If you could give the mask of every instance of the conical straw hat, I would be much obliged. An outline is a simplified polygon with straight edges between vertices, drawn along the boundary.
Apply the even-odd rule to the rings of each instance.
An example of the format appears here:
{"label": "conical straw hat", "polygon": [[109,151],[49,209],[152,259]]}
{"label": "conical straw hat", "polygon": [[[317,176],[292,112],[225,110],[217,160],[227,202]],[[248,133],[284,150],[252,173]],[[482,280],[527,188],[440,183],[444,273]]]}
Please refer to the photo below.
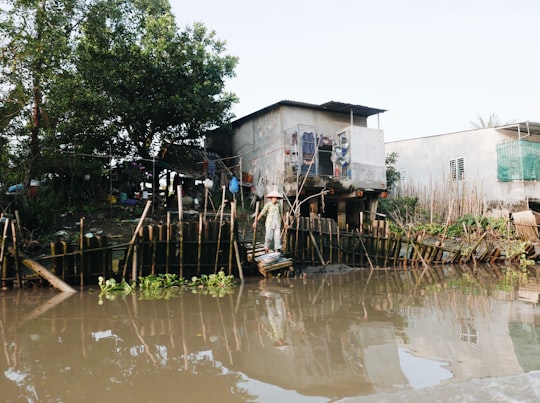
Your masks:
{"label": "conical straw hat", "polygon": [[279,193],[280,192],[274,190],[266,195],[267,198],[273,198],[275,197],[280,199],[284,197]]}

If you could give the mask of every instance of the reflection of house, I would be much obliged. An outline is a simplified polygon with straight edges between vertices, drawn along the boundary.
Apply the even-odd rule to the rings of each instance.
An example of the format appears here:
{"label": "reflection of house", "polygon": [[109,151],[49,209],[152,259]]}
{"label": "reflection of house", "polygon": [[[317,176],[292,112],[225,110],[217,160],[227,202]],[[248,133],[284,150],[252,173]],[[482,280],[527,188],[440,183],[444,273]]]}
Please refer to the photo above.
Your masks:
{"label": "reflection of house", "polygon": [[238,170],[246,173],[243,178],[250,178],[260,194],[276,189],[284,191],[287,196],[294,199],[297,194],[303,199],[328,189],[324,202],[314,197],[309,204],[302,205],[301,215],[306,215],[310,212],[337,219],[339,225],[358,223],[360,211],[373,209],[386,186],[385,160],[383,130],[367,127],[368,117],[381,114],[384,110],[337,102],[330,102],[318,105],[289,101],[281,101],[232,122],[233,138],[223,135],[217,130],[209,140],[209,147],[220,151],[227,150],[235,157]]}
{"label": "reflection of house", "polygon": [[466,131],[398,141],[386,143],[386,154],[394,152],[398,154],[397,161],[394,167],[402,175],[396,190],[398,194],[412,195],[410,192],[435,194],[440,202],[446,196],[458,199],[464,196],[475,197],[484,207],[497,206],[516,206],[538,210],[540,206],[540,123],[522,122],[505,126]]}

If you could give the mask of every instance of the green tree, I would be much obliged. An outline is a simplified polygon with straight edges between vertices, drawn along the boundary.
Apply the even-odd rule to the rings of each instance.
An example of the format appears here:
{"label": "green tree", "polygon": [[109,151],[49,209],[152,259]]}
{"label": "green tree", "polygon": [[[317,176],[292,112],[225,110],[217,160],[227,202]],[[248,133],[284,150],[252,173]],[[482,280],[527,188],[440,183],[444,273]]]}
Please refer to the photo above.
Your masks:
{"label": "green tree", "polygon": [[386,155],[385,161],[386,171],[386,185],[388,189],[392,189],[393,186],[399,181],[400,177],[400,173],[395,169],[394,164],[397,162],[398,154],[399,153],[393,152]]}
{"label": "green tree", "polygon": [[65,67],[65,61],[70,52],[70,42],[79,5],[84,3],[76,0],[60,0],[56,1],[38,0],[1,0],[0,5],[0,77],[2,78],[0,90],[0,129],[3,135],[11,139],[11,143],[18,146],[17,155],[22,157],[18,162],[24,164],[24,181],[26,185],[38,172],[41,154],[40,145],[40,137],[52,126],[47,109],[49,89],[55,78]]}
{"label": "green tree", "polygon": [[164,157],[171,143],[194,143],[203,136],[206,129],[226,123],[232,118],[230,111],[232,104],[237,101],[235,95],[225,92],[225,80],[234,76],[234,69],[237,63],[237,57],[225,55],[225,43],[219,40],[199,22],[181,32],[177,29],[168,0],[101,0],[91,9],[83,26],[83,36],[77,49],[77,67],[84,90],[82,101],[102,108],[100,121],[114,127],[119,139],[128,139],[136,154],[145,159]]}

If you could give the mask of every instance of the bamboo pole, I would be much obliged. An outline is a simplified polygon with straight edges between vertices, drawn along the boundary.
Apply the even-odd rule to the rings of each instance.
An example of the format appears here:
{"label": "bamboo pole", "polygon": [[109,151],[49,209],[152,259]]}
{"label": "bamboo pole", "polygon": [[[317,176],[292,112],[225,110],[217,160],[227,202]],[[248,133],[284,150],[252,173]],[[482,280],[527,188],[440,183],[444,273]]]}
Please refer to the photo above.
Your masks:
{"label": "bamboo pole", "polygon": [[229,245],[229,256],[228,263],[229,271],[229,275],[231,275],[232,271],[232,259],[233,249],[234,227],[235,220],[236,206],[236,201],[231,202],[231,215],[230,224]]}
{"label": "bamboo pole", "polygon": [[2,217],[3,223],[4,223],[2,239],[2,244],[0,254],[0,262],[4,262],[3,261],[5,250],[5,245],[7,238],[7,231],[9,227],[9,218],[7,217]]}
{"label": "bamboo pole", "polygon": [[[159,230],[157,235],[156,233],[156,229],[154,225],[150,225],[152,226],[148,226],[149,243],[150,243],[152,249],[151,258],[151,274],[154,275],[156,274],[155,270],[156,266],[157,240],[158,242]],[[143,257],[145,255],[144,244],[144,237],[143,240],[143,248],[142,253]],[[144,257],[143,259],[143,265],[144,263]]]}
{"label": "bamboo pole", "polygon": [[309,235],[311,239],[313,245],[313,249],[316,251],[319,258],[324,269],[326,269],[327,264],[324,260],[324,258],[318,246],[315,238],[310,228],[309,233]]}
{"label": "bamboo pole", "polygon": [[166,233],[166,243],[167,241],[166,248],[166,256],[165,269],[166,273],[169,273],[170,250],[171,234],[171,216],[170,211],[167,212]]}
{"label": "bamboo pole", "polygon": [[214,273],[217,273],[217,268],[218,264],[221,240],[222,227],[223,221],[223,216],[225,205],[225,201],[226,187],[222,185],[222,201],[221,205],[220,218],[218,232],[218,237],[216,251],[215,262]]}
{"label": "bamboo pole", "polygon": [[341,264],[342,264],[342,252],[341,235],[339,226],[336,226],[336,230],[337,246],[338,263]]}
{"label": "bamboo pole", "polygon": [[[134,283],[137,281],[137,269],[138,253],[138,249],[137,244],[133,244],[132,255],[132,267],[131,282]],[[127,257],[126,260],[127,262]]]}
{"label": "bamboo pole", "polygon": [[14,258],[15,264],[16,275],[18,283],[19,288],[22,288],[22,281],[19,263],[18,245],[17,236],[16,226],[16,222],[12,220],[11,223],[11,227],[13,243],[13,252],[12,254]]}
{"label": "bamboo pole", "polygon": [[468,262],[473,254],[476,250],[482,241],[483,241],[487,234],[485,231],[484,233],[474,245],[474,246],[469,252],[465,258],[465,262]]}
{"label": "bamboo pole", "polygon": [[319,249],[320,253],[323,257],[324,260],[324,248],[323,239],[322,224],[322,220],[320,217],[318,220],[319,238]]}
{"label": "bamboo pole", "polygon": [[297,259],[298,257],[298,253],[299,233],[299,228],[300,220],[297,216],[293,222],[294,224],[295,222],[296,229],[295,227],[294,234],[290,235],[292,240],[294,236],[294,253],[291,247],[291,252],[293,252],[293,257],[293,258]]}
{"label": "bamboo pole", "polygon": [[[147,201],[145,208],[140,218],[136,228],[129,243],[128,251],[127,251],[124,263],[123,272],[122,276],[125,278],[127,269],[127,263],[130,255],[133,249],[134,244],[140,229],[142,226],[152,203],[151,201]],[[132,278],[132,282],[137,280],[133,278]]]}
{"label": "bamboo pole", "polygon": [[19,212],[19,210],[15,210],[14,215],[15,213],[15,221],[17,228],[19,234],[22,234],[22,231],[20,223],[21,222]]}
{"label": "bamboo pole", "polygon": [[313,227],[314,228],[313,220],[310,216],[309,226],[310,240],[310,245],[313,244],[310,249],[311,249],[311,261],[314,266],[315,263],[315,252],[316,240],[312,232]]}
{"label": "bamboo pole", "polygon": [[[255,252],[256,240],[257,232],[257,228],[255,227],[253,232],[252,249],[252,260],[254,260]],[[255,216],[254,221],[256,222],[258,214],[259,214],[260,201],[258,201],[256,202],[255,211]]]}
{"label": "bamboo pole", "polygon": [[183,219],[182,190],[182,186],[177,184],[178,204],[178,209],[179,231],[179,272],[180,278],[183,278]]}
{"label": "bamboo pole", "polygon": [[205,190],[205,194],[204,211],[204,215],[203,220],[206,221],[207,208],[208,200],[208,195],[209,191],[207,186],[204,186]]}
{"label": "bamboo pole", "polygon": [[242,179],[242,158],[240,155],[239,161],[240,179],[240,190],[241,202],[242,210],[244,210],[244,200],[242,182],[243,182]]}
{"label": "bamboo pole", "polygon": [[333,240],[332,235],[332,227],[331,222],[332,221],[328,220],[328,225],[329,243],[329,259],[330,263],[333,263],[333,251],[332,244]]}
{"label": "bamboo pole", "polygon": [[79,234],[79,262],[80,266],[79,268],[80,286],[82,287],[84,284],[84,254],[85,250],[84,241],[84,225],[85,217],[81,217],[80,219]]}
{"label": "bamboo pole", "polygon": [[[21,263],[26,267],[33,271],[40,276],[46,280],[54,287],[60,291],[65,292],[75,292],[77,291],[63,281],[37,262],[29,258],[23,254],[19,252],[15,248],[9,247],[8,252],[18,261],[20,257]],[[18,287],[21,287],[20,283]]]}
{"label": "bamboo pole", "polygon": [[202,237],[203,219],[202,215],[199,214],[199,218],[198,237],[198,249],[197,270],[197,275],[200,276],[201,268],[201,262],[202,242]]}

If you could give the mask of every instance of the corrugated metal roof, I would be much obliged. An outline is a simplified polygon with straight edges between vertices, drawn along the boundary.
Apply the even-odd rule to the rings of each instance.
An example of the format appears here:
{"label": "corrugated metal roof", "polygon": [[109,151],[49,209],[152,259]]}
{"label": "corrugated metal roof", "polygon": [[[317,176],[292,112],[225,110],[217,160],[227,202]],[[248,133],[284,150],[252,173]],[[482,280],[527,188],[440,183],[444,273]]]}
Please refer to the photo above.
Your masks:
{"label": "corrugated metal roof", "polygon": [[535,122],[524,121],[522,122],[518,122],[507,125],[495,127],[499,130],[507,130],[512,131],[516,133],[518,138],[522,138],[526,140],[536,142],[540,142],[540,122]]}
{"label": "corrugated metal roof", "polygon": [[345,114],[349,115],[351,112],[356,116],[367,117],[381,113],[386,112],[386,110],[368,107],[360,105],[332,101],[321,104],[320,105],[294,101],[288,100],[283,100],[235,120],[232,123],[233,127],[267,112],[282,106],[290,106],[309,109]]}

